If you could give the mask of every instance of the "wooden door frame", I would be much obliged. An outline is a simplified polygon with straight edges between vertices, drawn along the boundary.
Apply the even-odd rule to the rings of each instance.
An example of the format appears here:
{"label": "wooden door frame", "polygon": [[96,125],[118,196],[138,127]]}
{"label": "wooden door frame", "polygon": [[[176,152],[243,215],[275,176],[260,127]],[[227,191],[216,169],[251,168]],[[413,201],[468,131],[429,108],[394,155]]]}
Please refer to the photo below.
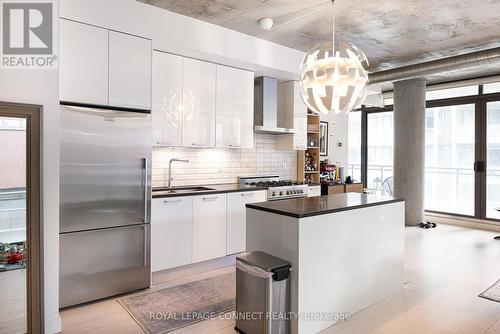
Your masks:
{"label": "wooden door frame", "polygon": [[26,254],[27,270],[26,281],[27,285],[27,332],[35,334],[44,333],[44,309],[43,304],[44,300],[43,291],[43,242],[42,238],[43,234],[42,222],[41,191],[41,152],[42,138],[41,123],[43,107],[38,105],[21,104],[15,103],[0,102],[0,116],[26,119],[26,219],[26,234],[27,250]]}

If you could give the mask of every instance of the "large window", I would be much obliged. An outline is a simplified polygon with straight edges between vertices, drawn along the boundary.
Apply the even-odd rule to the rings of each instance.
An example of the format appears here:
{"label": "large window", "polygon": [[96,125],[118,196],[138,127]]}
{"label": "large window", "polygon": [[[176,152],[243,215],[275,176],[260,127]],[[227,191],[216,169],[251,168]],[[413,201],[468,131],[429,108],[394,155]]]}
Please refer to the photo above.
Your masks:
{"label": "large window", "polygon": [[359,110],[359,112],[353,112],[349,113],[348,128],[348,168],[347,175],[350,175],[354,180],[358,181],[362,181],[361,166],[361,136],[362,132],[361,119],[362,114]]}
{"label": "large window", "polygon": [[368,188],[373,189],[373,191],[382,193],[384,182],[393,176],[393,153],[394,141],[393,112],[377,112],[367,114],[367,180],[366,184]]}
{"label": "large window", "polygon": [[[493,219],[500,220],[500,81],[481,85],[472,85],[442,89],[428,89],[426,96],[427,103],[425,143],[425,210],[470,216],[482,219]],[[362,115],[353,114],[349,119],[349,167],[351,175],[360,175],[367,188],[376,193],[391,194],[384,189],[385,182],[392,181],[393,169],[393,112],[390,106],[382,109],[362,107]],[[384,102],[392,104],[392,100],[388,94]],[[353,173],[361,168],[361,173]]]}
{"label": "large window", "polygon": [[487,103],[487,174],[486,178],[487,182],[487,190],[486,217],[491,218],[500,219],[500,102]]}
{"label": "large window", "polygon": [[474,215],[475,206],[474,197],[474,172],[473,168],[475,153],[475,104],[469,104],[432,108],[427,109],[426,122],[425,201],[425,208],[429,210],[467,215]]}

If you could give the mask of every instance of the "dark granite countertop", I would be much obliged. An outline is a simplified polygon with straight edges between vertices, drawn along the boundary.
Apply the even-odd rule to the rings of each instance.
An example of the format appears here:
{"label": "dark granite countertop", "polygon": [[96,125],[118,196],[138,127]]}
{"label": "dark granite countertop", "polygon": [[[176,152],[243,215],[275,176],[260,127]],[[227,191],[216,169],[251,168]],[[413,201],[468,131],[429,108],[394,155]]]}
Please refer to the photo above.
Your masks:
{"label": "dark granite countertop", "polygon": [[209,190],[203,190],[184,192],[181,193],[171,192],[166,188],[153,188],[152,195],[153,198],[177,197],[182,196],[205,195],[235,192],[253,191],[264,190],[268,189],[265,187],[254,187],[256,186],[246,187],[242,186],[239,184],[214,184],[212,185],[198,185],[177,187],[173,187],[172,190],[198,187],[209,188]]}
{"label": "dark granite countertop", "polygon": [[247,208],[259,210],[297,218],[302,218],[362,208],[392,203],[404,201],[402,199],[398,199],[391,197],[386,197],[356,193],[345,193],[326,196],[273,201],[260,203],[246,204]]}
{"label": "dark granite countertop", "polygon": [[[178,193],[174,192],[170,192],[167,188],[153,188],[152,193],[152,198],[178,197],[182,196],[205,195],[236,192],[254,191],[263,190],[267,190],[267,187],[258,187],[254,186],[246,187],[239,184],[210,184],[208,185],[198,185],[175,187],[171,188],[174,190],[179,189],[194,188],[198,187],[209,188],[209,190],[201,190],[185,192]],[[318,184],[310,184],[310,186],[318,186],[321,184],[317,183]]]}

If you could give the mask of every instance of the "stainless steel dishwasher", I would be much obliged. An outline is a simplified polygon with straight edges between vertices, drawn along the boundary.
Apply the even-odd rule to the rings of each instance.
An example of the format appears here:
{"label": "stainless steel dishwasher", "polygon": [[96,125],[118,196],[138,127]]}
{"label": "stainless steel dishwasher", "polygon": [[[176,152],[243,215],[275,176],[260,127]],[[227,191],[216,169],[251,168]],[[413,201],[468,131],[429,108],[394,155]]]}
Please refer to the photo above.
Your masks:
{"label": "stainless steel dishwasher", "polygon": [[289,278],[291,266],[290,262],[259,251],[245,253],[237,257],[236,262],[236,323],[235,330],[244,334],[289,334],[289,327],[290,297],[290,291]]}

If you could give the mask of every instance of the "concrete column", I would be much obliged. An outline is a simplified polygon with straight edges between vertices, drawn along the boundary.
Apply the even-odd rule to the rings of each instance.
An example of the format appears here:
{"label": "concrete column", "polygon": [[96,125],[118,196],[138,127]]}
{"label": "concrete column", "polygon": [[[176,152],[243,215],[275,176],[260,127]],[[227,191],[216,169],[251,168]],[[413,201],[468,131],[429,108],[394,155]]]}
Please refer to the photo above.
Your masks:
{"label": "concrete column", "polygon": [[426,88],[425,81],[421,79],[411,79],[413,80],[399,81],[394,83],[394,186],[394,196],[398,198],[403,198],[406,203],[405,216],[406,225],[414,226],[424,221],[425,157],[425,90]]}

